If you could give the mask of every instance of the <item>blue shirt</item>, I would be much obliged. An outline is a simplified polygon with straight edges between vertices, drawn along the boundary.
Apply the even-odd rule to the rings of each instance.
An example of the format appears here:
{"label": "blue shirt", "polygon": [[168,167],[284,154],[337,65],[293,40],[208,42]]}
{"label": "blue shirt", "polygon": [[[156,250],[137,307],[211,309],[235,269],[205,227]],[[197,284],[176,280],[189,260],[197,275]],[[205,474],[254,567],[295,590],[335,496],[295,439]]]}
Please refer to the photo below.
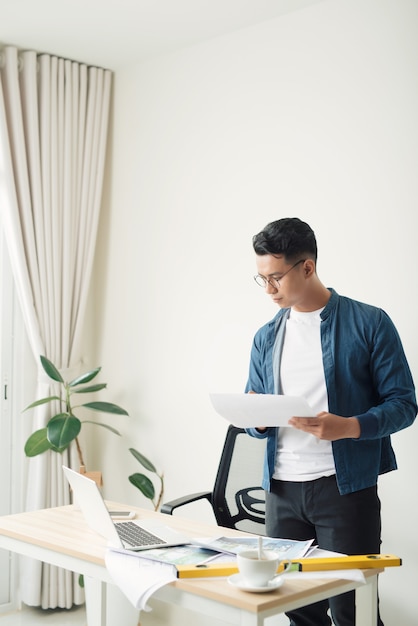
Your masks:
{"label": "blue shirt", "polygon": [[[383,310],[339,295],[331,289],[331,297],[321,313],[321,336],[322,354],[328,397],[329,412],[344,417],[356,416],[360,423],[361,433],[359,439],[343,439],[332,442],[338,487],[342,495],[376,485],[378,475],[397,469],[396,459],[391,443],[390,435],[413,424],[417,413],[417,407],[413,380],[398,333],[393,323]],[[282,393],[273,357],[280,360],[286,324],[291,309],[281,309],[274,319],[259,329],[254,338],[251,354],[249,377],[245,390],[264,394]],[[262,485],[265,490],[270,490],[270,481],[274,471],[278,428],[269,428],[261,434],[253,427],[246,431],[256,438],[267,438],[264,472]]]}

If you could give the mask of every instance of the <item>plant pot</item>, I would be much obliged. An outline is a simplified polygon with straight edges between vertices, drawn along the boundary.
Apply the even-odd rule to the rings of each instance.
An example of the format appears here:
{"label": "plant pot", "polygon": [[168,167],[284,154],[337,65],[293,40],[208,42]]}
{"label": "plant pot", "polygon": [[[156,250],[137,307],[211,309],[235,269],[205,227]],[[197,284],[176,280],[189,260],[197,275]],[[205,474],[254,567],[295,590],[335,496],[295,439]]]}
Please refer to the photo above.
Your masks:
{"label": "plant pot", "polygon": [[80,465],[79,473],[84,475],[89,478],[95,481],[99,488],[103,487],[103,482],[102,473],[99,471],[86,471],[86,468],[83,464],[81,467]]}

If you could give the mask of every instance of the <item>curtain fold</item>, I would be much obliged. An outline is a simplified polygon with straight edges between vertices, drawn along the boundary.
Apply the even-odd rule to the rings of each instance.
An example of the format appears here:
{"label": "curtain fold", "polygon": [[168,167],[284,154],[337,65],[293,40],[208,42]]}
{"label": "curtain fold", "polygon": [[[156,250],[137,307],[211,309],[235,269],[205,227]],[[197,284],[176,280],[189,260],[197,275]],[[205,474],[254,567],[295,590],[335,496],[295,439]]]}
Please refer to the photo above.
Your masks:
{"label": "curtain fold", "polygon": [[[31,51],[20,52],[11,45],[0,51],[0,210],[17,291],[30,344],[39,373],[36,398],[54,394],[53,383],[46,380],[38,357],[43,353],[61,369],[78,371],[82,357],[82,332],[94,255],[102,192],[111,87],[111,71]],[[83,601],[83,594],[74,575],[58,568],[26,559],[22,579],[22,599],[26,604],[48,608],[68,608]],[[63,456],[50,452],[29,460],[28,483],[26,505],[27,510],[69,504],[69,490],[62,474],[61,464],[75,465],[74,451]],[[50,405],[42,405],[33,412],[33,430],[43,427],[52,414]]]}

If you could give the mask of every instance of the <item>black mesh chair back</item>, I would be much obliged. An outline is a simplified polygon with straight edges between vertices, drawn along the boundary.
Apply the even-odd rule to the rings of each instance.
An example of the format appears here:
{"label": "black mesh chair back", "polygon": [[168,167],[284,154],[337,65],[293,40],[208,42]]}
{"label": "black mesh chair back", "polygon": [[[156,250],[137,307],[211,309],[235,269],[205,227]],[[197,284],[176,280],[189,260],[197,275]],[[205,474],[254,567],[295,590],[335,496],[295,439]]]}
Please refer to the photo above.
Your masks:
{"label": "black mesh chair back", "polygon": [[201,492],[180,498],[164,504],[161,509],[162,513],[172,514],[175,509],[186,504],[202,499],[207,499],[211,504],[218,525],[265,536],[265,493],[261,486],[266,440],[250,437],[243,429],[233,426],[229,426],[226,436],[214,486],[212,492]]}

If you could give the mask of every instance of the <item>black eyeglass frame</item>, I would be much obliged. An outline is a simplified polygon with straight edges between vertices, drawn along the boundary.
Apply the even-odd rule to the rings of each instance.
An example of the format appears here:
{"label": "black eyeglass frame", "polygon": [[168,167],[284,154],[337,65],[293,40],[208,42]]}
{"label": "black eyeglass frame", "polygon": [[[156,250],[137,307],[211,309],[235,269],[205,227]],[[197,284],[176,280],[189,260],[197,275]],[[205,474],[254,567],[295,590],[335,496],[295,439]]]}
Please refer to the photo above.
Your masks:
{"label": "black eyeglass frame", "polygon": [[280,283],[287,274],[293,269],[301,263],[305,263],[306,259],[301,259],[292,266],[278,279],[273,277],[267,278],[259,274],[258,274],[253,277],[257,285],[265,289],[268,283],[274,288],[280,287]]}

